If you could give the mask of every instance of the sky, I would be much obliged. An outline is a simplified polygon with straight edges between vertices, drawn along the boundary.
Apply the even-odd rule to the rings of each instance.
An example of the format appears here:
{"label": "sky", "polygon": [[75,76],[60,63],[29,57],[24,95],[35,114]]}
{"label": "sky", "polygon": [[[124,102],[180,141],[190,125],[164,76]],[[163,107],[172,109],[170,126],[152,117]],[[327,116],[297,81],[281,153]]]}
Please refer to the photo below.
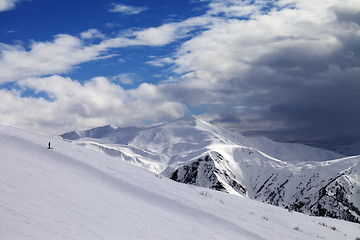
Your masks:
{"label": "sky", "polygon": [[250,136],[264,136],[277,141],[295,142],[332,149],[342,145],[347,145],[360,140],[360,5],[358,0],[272,0],[172,0],[125,1],[107,0],[51,0],[0,0],[0,123],[50,135],[57,135],[67,131],[80,130],[110,124],[122,127],[139,126],[175,119],[188,114],[193,114],[216,125]]}

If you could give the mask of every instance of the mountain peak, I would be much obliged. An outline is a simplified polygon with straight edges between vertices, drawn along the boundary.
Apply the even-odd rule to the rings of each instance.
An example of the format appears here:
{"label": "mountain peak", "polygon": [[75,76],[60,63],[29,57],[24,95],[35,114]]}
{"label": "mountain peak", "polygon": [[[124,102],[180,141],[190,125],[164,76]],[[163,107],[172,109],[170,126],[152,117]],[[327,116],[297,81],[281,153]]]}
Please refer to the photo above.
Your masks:
{"label": "mountain peak", "polygon": [[103,126],[90,129],[83,131],[74,131],[62,134],[63,135],[60,135],[62,138],[72,140],[76,140],[84,137],[101,138],[103,137],[110,132],[111,132],[116,129],[117,129],[117,127],[112,125],[107,125]]}
{"label": "mountain peak", "polygon": [[193,115],[185,115],[185,116],[175,120],[171,121],[172,122],[181,122],[194,123],[194,125],[197,121],[201,120],[200,119]]}

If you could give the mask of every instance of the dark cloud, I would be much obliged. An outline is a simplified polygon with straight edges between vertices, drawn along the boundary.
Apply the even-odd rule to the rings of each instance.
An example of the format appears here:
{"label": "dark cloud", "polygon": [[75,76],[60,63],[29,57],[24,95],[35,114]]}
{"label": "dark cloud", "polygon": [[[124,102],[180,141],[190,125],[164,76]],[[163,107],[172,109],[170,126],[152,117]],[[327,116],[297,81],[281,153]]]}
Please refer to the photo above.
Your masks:
{"label": "dark cloud", "polygon": [[[318,6],[313,1],[296,2],[296,8],[282,8],[277,11],[254,17],[246,21],[241,20],[219,21],[202,34],[184,44],[180,50],[175,61],[179,70],[187,74],[192,73],[195,77],[186,80],[177,85],[176,96],[186,103],[198,101],[203,104],[207,101],[209,105],[202,116],[214,123],[248,135],[264,135],[275,140],[297,142],[330,148],[358,141],[360,137],[360,49],[359,41],[360,33],[359,19],[360,9],[353,1],[341,6],[334,1],[329,1],[326,6]],[[205,87],[194,90],[193,85],[202,81]]]}
{"label": "dark cloud", "polygon": [[[312,85],[288,84],[284,86],[282,84],[266,85],[267,94],[263,94],[259,91],[246,97],[239,96],[239,101],[248,108],[239,108],[239,110],[227,107],[221,107],[213,109],[213,113],[219,111],[212,123],[221,125],[243,133],[246,135],[253,136],[263,135],[279,141],[299,142],[311,145],[329,148],[334,148],[338,146],[352,143],[356,141],[360,138],[360,96],[359,92],[360,86],[360,81],[352,81],[351,79],[336,82],[330,85]],[[262,88],[263,86],[255,85],[248,88]]]}

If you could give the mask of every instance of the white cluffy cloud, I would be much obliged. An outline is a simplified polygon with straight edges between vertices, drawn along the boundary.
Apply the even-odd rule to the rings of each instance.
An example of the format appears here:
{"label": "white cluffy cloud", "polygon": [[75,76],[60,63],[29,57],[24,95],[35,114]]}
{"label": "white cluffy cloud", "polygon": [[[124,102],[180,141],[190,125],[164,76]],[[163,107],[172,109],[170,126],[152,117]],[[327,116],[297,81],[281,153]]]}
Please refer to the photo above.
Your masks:
{"label": "white cluffy cloud", "polygon": [[165,57],[166,58],[161,58],[152,60],[147,62],[147,64],[149,64],[153,66],[162,67],[173,63],[173,60],[171,58]]}
{"label": "white cluffy cloud", "polygon": [[144,11],[148,9],[145,7],[136,7],[123,4],[112,4],[112,8],[108,11],[113,12],[122,13],[128,15],[134,15],[139,14],[139,13]]}
{"label": "white cluffy cloud", "polygon": [[0,12],[10,10],[14,8],[18,2],[22,1],[20,0],[0,0]]}
{"label": "white cluffy cloud", "polygon": [[[163,46],[179,39],[186,37],[188,33],[197,27],[201,27],[211,22],[210,18],[205,17],[203,18],[191,18],[185,21],[177,23],[169,23],[156,27],[135,31],[113,38],[107,38],[99,31],[95,29],[91,29],[80,34],[80,38],[78,37],[66,34],[59,34],[55,36],[53,41],[43,42],[35,42],[34,40],[28,48],[21,45],[10,45],[0,43],[0,65],[3,69],[0,72],[0,83],[16,81],[22,78],[66,73],[78,65],[82,63],[110,57],[114,56],[109,51],[114,48],[122,48],[132,46]],[[101,42],[95,44],[85,41],[94,38],[102,39]]]}
{"label": "white cluffy cloud", "polygon": [[[0,108],[0,122],[42,133],[53,134],[60,134],[66,131],[77,129],[85,129],[91,127],[111,124],[124,126],[129,125],[141,125],[143,121],[159,121],[165,119],[173,119],[182,116],[186,110],[185,106],[181,104],[167,99],[159,90],[157,86],[145,83],[134,89],[126,90],[104,77],[96,77],[87,82],[82,84],[69,78],[53,75],[54,76],[43,78],[27,78],[18,82],[18,89],[9,91],[1,89],[0,94],[1,103]],[[30,90],[35,92],[39,96],[35,97],[29,96],[24,96],[25,92]]]}
{"label": "white cluffy cloud", "polygon": [[136,78],[135,74],[127,73],[122,73],[117,75],[112,78],[112,81],[117,82],[124,85],[131,85],[135,83],[136,79]]}
{"label": "white cluffy cloud", "polygon": [[82,39],[94,39],[96,38],[101,39],[105,38],[105,35],[100,32],[99,30],[95,29],[89,29],[89,30],[82,32],[80,35]]}
{"label": "white cluffy cloud", "polygon": [[85,46],[79,38],[65,34],[58,34],[53,42],[33,42],[30,47],[30,51],[19,45],[10,45],[0,44],[0,65],[2,66],[2,70],[0,73],[0,83],[15,81],[30,76],[40,76],[50,74],[67,72],[80,63],[100,58],[103,50],[95,46]]}

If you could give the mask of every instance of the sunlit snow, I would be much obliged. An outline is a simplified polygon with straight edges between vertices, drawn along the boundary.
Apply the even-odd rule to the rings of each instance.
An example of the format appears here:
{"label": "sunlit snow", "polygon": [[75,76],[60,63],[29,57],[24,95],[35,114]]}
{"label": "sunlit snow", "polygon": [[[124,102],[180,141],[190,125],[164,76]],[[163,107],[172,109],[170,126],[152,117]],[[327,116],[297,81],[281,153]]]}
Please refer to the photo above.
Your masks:
{"label": "sunlit snow", "polygon": [[[5,240],[42,239],[154,239],[329,239],[354,239],[360,236],[360,225],[349,222],[327,218],[312,217],[255,201],[248,198],[229,194],[199,187],[181,184],[133,165],[128,162],[58,139],[35,134],[5,126],[0,126],[0,239]],[[47,145],[50,140],[53,149],[47,149]]]}

